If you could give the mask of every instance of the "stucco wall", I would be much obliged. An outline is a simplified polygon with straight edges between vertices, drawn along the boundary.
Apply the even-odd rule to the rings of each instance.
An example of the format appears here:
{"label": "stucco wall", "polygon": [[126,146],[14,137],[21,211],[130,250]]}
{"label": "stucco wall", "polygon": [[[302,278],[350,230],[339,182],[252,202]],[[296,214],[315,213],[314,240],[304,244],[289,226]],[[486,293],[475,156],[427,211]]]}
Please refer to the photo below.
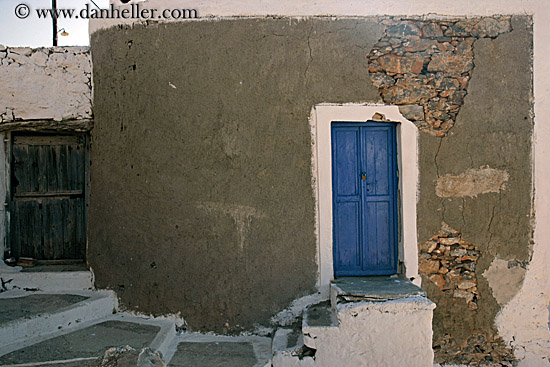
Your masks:
{"label": "stucco wall", "polygon": [[114,288],[127,308],[145,312],[180,313],[193,329],[227,331],[251,328],[254,323],[265,323],[295,298],[315,291],[316,271],[315,205],[311,183],[311,142],[308,118],[313,105],[325,101],[379,101],[378,90],[370,83],[364,54],[380,36],[381,26],[372,20],[315,20],[259,19],[251,20],[165,24],[99,31],[92,36],[95,99],[92,139],[91,191],[89,217],[89,260],[95,272],[97,286]]}
{"label": "stucco wall", "polygon": [[57,121],[72,119],[87,119],[92,117],[91,104],[92,93],[91,88],[91,60],[88,47],[61,47],[45,48],[7,47],[0,45],[0,111],[0,123],[22,120],[39,120],[52,119]]}
{"label": "stucco wall", "polygon": [[[195,330],[236,331],[266,321],[291,300],[313,291],[316,278],[314,222],[315,205],[311,186],[310,147],[308,116],[312,106],[322,102],[382,102],[379,91],[369,76],[367,55],[384,34],[387,19],[278,19],[266,18],[126,26],[99,31],[92,36],[95,89],[95,123],[92,139],[89,260],[96,273],[98,286],[116,289],[127,308],[156,313],[180,313]],[[511,271],[498,273],[517,287],[504,298],[509,299],[518,292],[529,257],[531,236],[532,42],[530,17],[512,17],[510,31],[497,36],[472,40],[474,65],[462,107],[445,136],[420,133],[420,182],[418,225],[420,249],[435,237],[437,243],[474,250],[473,282],[464,283],[463,275],[450,279],[452,291],[448,293],[424,267],[424,283],[429,297],[439,305],[433,318],[438,361],[465,362],[482,356],[497,361],[514,358],[495,330],[494,321],[503,299],[496,283],[489,284],[497,262],[506,261]],[[441,259],[426,250],[423,260],[441,265]],[[453,255],[453,266],[466,259]],[[475,299],[454,291],[466,289]],[[482,190],[471,182],[482,179]]]}

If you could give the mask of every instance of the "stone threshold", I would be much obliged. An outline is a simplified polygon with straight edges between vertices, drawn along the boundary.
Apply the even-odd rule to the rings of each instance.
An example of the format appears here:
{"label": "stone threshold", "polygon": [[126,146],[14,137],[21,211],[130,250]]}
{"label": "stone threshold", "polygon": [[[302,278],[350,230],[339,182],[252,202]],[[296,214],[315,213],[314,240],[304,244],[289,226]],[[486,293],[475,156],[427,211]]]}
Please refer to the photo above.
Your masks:
{"label": "stone threshold", "polygon": [[331,282],[331,299],[333,307],[338,303],[347,302],[359,302],[363,301],[378,302],[382,302],[416,296],[419,297],[426,297],[425,291],[407,279],[394,276],[370,276],[366,277],[343,277],[337,278]]}

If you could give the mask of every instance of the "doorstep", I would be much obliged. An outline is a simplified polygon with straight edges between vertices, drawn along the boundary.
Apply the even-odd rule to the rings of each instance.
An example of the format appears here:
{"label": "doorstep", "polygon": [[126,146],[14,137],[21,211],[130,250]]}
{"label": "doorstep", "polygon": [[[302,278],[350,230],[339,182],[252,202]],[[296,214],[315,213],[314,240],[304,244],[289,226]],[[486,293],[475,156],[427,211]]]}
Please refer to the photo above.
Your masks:
{"label": "doorstep", "polygon": [[94,288],[94,280],[93,273],[89,270],[82,267],[50,266],[41,266],[34,268],[24,268],[7,266],[4,262],[0,260],[0,292],[8,290],[14,290],[47,291],[52,292],[61,291],[90,290]]}
{"label": "doorstep", "polygon": [[337,278],[331,282],[331,302],[333,307],[342,302],[357,302],[361,301],[382,302],[400,299],[410,297],[426,297],[425,291],[407,279],[394,276],[374,276],[370,277],[345,277]]}

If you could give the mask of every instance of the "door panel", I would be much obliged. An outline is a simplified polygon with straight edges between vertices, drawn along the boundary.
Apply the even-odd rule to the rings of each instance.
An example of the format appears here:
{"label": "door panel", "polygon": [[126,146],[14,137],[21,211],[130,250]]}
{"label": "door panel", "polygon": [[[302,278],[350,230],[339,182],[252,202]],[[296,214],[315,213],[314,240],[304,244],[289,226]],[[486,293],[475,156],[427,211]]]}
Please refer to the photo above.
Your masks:
{"label": "door panel", "polygon": [[358,149],[359,145],[359,129],[340,129],[334,133],[334,138],[336,141],[336,147],[337,151],[335,155],[336,159],[335,163],[341,168],[336,173],[336,192],[339,197],[350,196],[356,197],[358,201],[360,193],[358,181],[355,179],[359,173]]}
{"label": "door panel", "polygon": [[9,237],[13,257],[29,257],[41,260],[57,260],[84,259],[86,238],[85,227],[85,174],[86,160],[85,137],[81,135],[38,135],[14,134],[12,138],[11,185],[11,221]]}
{"label": "door panel", "polygon": [[360,227],[360,203],[358,202],[346,202],[338,203],[335,209],[337,221],[336,225],[342,234],[336,239],[335,244],[337,257],[334,259],[339,268],[361,270],[361,250],[360,238],[358,235]]}
{"label": "door panel", "polygon": [[358,123],[334,122],[332,126],[333,197],[333,211],[334,265],[335,275],[377,275],[394,274],[397,270],[396,169],[395,125],[391,123],[378,123],[374,122]]}

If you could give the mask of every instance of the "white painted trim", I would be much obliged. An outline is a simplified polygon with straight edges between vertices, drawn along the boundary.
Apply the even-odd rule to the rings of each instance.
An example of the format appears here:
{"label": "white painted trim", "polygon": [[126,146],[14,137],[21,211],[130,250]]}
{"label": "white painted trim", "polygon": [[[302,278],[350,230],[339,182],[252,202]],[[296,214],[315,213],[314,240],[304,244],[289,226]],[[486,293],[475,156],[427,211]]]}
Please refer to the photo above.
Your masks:
{"label": "white painted trim", "polygon": [[68,291],[89,290],[94,289],[94,279],[91,271],[67,271],[27,272],[22,272],[20,267],[8,267],[2,262],[2,266],[0,266],[0,277],[5,281],[9,281],[7,289],[38,289],[42,291],[48,291],[52,292],[59,291]]}
{"label": "white painted trim", "polygon": [[317,203],[316,228],[318,244],[318,281],[317,285],[322,295],[327,297],[330,291],[330,281],[333,280],[332,235],[332,173],[331,150],[331,121],[346,121],[363,122],[371,119],[376,112],[383,115],[389,120],[398,123],[397,132],[397,144],[398,166],[400,177],[398,188],[401,194],[400,207],[400,258],[405,264],[405,276],[413,279],[414,283],[419,285],[416,218],[416,207],[417,201],[419,169],[418,162],[418,131],[415,125],[401,115],[397,106],[345,104],[341,105],[320,104],[313,108],[310,120],[313,145],[312,160],[314,179],[314,189]]}

